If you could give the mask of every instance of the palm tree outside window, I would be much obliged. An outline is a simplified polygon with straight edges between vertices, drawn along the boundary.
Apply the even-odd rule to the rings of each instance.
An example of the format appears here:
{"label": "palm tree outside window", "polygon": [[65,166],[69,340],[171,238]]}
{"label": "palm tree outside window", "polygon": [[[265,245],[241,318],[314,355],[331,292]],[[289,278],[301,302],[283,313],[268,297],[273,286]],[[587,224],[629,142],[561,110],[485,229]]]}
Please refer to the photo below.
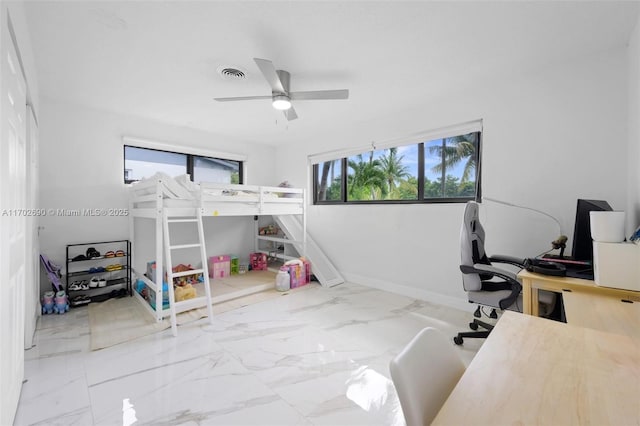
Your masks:
{"label": "palm tree outside window", "polygon": [[359,203],[413,203],[436,202],[464,202],[479,198],[479,172],[481,132],[473,132],[414,144],[370,151],[344,158],[320,163],[313,166],[314,180],[314,204]]}

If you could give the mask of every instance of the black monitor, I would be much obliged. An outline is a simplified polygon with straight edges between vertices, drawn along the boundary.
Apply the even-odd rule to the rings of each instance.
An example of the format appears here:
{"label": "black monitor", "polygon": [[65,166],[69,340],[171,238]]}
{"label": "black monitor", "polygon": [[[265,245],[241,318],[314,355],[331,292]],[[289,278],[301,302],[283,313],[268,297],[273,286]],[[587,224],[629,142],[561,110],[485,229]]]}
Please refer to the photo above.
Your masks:
{"label": "black monitor", "polygon": [[612,211],[611,207],[606,201],[598,200],[592,200],[578,199],[577,203],[575,224],[573,240],[572,255],[574,260],[593,262],[593,248],[590,227],[590,211]]}

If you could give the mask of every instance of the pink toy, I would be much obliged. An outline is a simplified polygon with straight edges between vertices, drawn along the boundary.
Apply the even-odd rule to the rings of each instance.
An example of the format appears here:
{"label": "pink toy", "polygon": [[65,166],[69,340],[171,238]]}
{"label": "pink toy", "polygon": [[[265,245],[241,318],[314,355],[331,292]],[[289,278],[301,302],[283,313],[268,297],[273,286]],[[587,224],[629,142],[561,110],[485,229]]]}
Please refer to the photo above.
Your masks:
{"label": "pink toy", "polygon": [[45,292],[42,298],[42,314],[49,314],[53,313],[54,307],[54,299],[55,293],[52,291],[49,291]]}
{"label": "pink toy", "polygon": [[55,303],[53,307],[54,312],[59,314],[63,314],[69,310],[69,303],[68,298],[65,291],[58,291],[54,300]]}
{"label": "pink toy", "polygon": [[302,286],[310,282],[311,270],[310,264],[305,258],[299,258],[301,259],[296,259],[285,262],[285,265],[281,268],[286,268],[290,276],[290,288],[296,288]]}
{"label": "pink toy", "polygon": [[264,253],[250,253],[250,265],[252,270],[266,270],[268,269],[267,260],[267,255]]}
{"label": "pink toy", "polygon": [[214,256],[209,258],[209,277],[215,279],[225,278],[230,275],[231,257],[230,255],[220,255],[218,256]]}

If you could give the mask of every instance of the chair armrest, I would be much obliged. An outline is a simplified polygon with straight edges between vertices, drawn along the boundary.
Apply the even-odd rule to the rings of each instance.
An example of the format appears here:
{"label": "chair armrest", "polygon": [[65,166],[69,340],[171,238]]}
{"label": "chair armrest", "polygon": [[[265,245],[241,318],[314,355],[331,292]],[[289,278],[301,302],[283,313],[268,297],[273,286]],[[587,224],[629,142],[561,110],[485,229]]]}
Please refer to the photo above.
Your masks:
{"label": "chair armrest", "polygon": [[[518,280],[516,274],[509,271],[484,264],[475,264],[472,266],[464,265],[460,265],[461,272],[465,274],[478,274],[489,275],[493,277],[498,277],[504,279],[507,284],[511,286],[511,294],[506,298],[501,300],[499,303],[500,309],[506,309],[515,302],[522,289],[522,286]],[[490,281],[483,281],[483,285],[493,283]]]}
{"label": "chair armrest", "polygon": [[472,268],[475,270],[474,272],[485,274],[489,274],[493,276],[497,276],[511,282],[513,281],[519,284],[516,274],[510,271],[492,266],[493,265],[479,264],[474,264]]}
{"label": "chair armrest", "polygon": [[513,257],[514,256],[500,255],[494,255],[488,258],[490,262],[503,263],[509,264],[520,267],[520,268],[524,268],[525,259]]}

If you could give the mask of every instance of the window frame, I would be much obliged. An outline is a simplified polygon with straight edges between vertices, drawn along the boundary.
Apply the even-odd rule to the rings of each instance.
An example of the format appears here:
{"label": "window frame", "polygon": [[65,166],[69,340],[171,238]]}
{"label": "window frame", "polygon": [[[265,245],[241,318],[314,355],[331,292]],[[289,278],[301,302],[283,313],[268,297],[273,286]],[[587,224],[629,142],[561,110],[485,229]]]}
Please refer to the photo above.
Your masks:
{"label": "window frame", "polygon": [[[431,204],[454,203],[465,203],[469,201],[477,201],[481,200],[481,180],[483,131],[481,129],[465,132],[457,132],[448,136],[438,137],[413,144],[404,143],[395,147],[411,145],[418,145],[418,165],[417,169],[418,191],[417,198],[409,200],[348,200],[347,192],[348,160],[349,157],[357,154],[351,153],[347,156],[330,160],[321,161],[312,165],[312,177],[313,205],[360,205],[383,204],[391,205],[398,204]],[[471,133],[478,133],[478,143],[476,153],[475,188],[475,195],[467,197],[449,197],[425,198],[425,145],[432,140],[447,138]],[[341,159],[341,196],[340,200],[330,200],[328,201],[318,200],[318,189],[317,185],[318,181],[319,165],[327,161],[333,161]],[[388,149],[393,148],[393,146],[388,146],[383,149]],[[359,154],[367,153],[371,151],[364,151]]]}
{"label": "window frame", "polygon": [[126,149],[127,147],[131,148],[142,149],[150,151],[172,153],[170,154],[186,155],[186,168],[185,173],[189,175],[190,180],[194,182],[194,171],[195,157],[225,161],[237,162],[239,166],[238,170],[239,176],[239,184],[244,184],[244,161],[240,160],[223,158],[191,153],[175,151],[166,149],[150,148],[149,147],[133,145],[128,143],[123,143],[123,179],[126,186],[139,181],[140,180],[126,180]]}

